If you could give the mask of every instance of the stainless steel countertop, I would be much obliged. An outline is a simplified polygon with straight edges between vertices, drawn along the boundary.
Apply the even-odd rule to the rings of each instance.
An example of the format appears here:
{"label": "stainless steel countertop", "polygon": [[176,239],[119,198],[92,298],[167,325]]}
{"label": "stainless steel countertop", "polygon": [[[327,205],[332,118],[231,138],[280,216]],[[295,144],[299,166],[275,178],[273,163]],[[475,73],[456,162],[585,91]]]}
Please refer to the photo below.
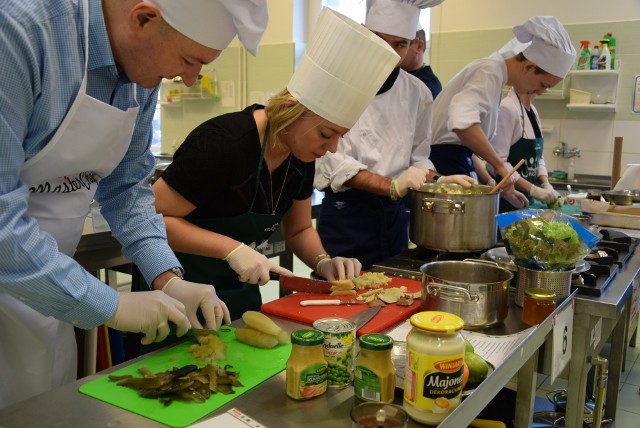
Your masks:
{"label": "stainless steel countertop", "polygon": [[[158,427],[163,426],[156,422],[86,396],[78,392],[79,386],[133,362],[129,361],[120,365],[0,410],[0,426],[4,428],[54,427]],[[285,374],[282,372],[211,414],[207,418],[220,414],[232,408],[236,408],[268,427],[300,427],[313,421],[314,426],[330,427],[350,427],[349,412],[353,404],[353,391],[351,387],[340,390],[330,390],[327,394],[309,401],[297,402],[287,398],[285,391]],[[548,319],[533,330],[465,401],[440,424],[441,428],[467,426],[513,376],[532,365],[527,363],[534,357],[552,329],[552,319]],[[576,313],[585,312],[606,318],[617,319],[629,298],[631,291],[631,282],[640,269],[640,251],[635,251],[625,268],[621,269],[601,297],[576,296]],[[527,328],[520,322],[521,310],[511,303],[509,314],[504,324],[484,331],[489,334],[507,334],[517,332]],[[285,329],[292,331],[302,325],[286,319],[278,318]],[[422,426],[414,421],[410,421],[409,427]],[[396,402],[401,403],[402,396],[398,394]],[[558,309],[569,303],[568,298]]]}

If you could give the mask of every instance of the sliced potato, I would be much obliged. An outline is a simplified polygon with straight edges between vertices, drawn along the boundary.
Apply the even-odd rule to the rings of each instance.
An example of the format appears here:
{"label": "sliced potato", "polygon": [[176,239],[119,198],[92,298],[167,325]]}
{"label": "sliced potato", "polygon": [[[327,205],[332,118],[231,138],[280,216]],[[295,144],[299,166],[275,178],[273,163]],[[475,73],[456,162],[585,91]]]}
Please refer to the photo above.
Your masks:
{"label": "sliced potato", "polygon": [[354,290],[335,290],[330,293],[330,296],[351,296],[356,295],[356,291]]}
{"label": "sliced potato", "polygon": [[278,345],[279,342],[276,336],[267,334],[249,327],[237,327],[235,331],[236,339],[246,344],[257,347],[264,348],[272,348]]}
{"label": "sliced potato", "polygon": [[242,316],[243,320],[247,326],[254,329],[273,336],[278,336],[282,330],[282,328],[267,316],[259,312],[255,311],[245,311]]}

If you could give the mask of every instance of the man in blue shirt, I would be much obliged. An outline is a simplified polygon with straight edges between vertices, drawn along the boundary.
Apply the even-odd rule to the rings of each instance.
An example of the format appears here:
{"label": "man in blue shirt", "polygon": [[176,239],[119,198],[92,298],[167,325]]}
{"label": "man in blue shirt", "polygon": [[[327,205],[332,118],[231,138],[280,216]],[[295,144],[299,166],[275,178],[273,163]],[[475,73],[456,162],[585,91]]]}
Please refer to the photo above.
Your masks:
{"label": "man in blue shirt", "polygon": [[[266,0],[239,1],[229,0],[124,0],[118,2],[95,0],[0,0],[0,25],[3,34],[0,49],[0,263],[0,408],[76,379],[76,349],[73,326],[90,329],[105,323],[118,330],[144,333],[143,344],[163,340],[169,333],[169,322],[175,323],[180,336],[191,326],[202,327],[195,314],[201,309],[208,328],[217,328],[230,314],[211,286],[182,281],[180,264],[167,244],[163,220],[155,211],[153,197],[148,181],[156,163],[150,151],[151,124],[161,79],[180,76],[188,86],[194,83],[203,65],[215,60],[236,34],[254,55],[267,23]],[[92,198],[102,204],[102,212],[123,249],[123,254],[137,264],[153,291],[120,294],[93,277],[72,259]]]}

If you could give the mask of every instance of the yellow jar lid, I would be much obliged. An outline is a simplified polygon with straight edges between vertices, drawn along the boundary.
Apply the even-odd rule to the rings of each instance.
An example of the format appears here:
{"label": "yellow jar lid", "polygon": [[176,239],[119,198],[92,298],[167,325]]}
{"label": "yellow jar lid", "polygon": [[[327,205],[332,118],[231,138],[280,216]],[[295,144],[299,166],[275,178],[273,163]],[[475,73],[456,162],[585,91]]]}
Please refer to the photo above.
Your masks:
{"label": "yellow jar lid", "polygon": [[553,291],[548,289],[532,287],[525,289],[525,295],[536,300],[545,300],[543,301],[554,300],[556,297],[556,293]]}
{"label": "yellow jar lid", "polygon": [[411,325],[421,330],[436,333],[449,334],[454,333],[463,329],[464,325],[463,319],[456,315],[450,313],[439,311],[423,311],[415,314],[411,316],[410,321]]}

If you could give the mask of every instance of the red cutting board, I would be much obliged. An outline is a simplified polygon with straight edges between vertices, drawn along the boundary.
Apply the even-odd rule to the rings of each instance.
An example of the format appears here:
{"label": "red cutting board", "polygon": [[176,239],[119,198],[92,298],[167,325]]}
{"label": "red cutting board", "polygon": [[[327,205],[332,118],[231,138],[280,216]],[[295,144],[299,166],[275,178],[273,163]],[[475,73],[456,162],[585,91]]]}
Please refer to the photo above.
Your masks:
{"label": "red cutting board", "polygon": [[[262,312],[294,320],[311,325],[318,319],[329,317],[349,318],[367,309],[369,306],[365,304],[322,306],[300,306],[300,301],[314,299],[330,299],[353,300],[356,296],[330,296],[326,294],[319,294],[297,292],[288,296],[261,305]],[[359,335],[379,332],[404,320],[420,310],[421,300],[416,298],[411,306],[402,306],[394,304],[389,304],[385,306],[367,323],[356,333]],[[421,281],[392,277],[392,281],[383,288],[389,288],[405,286],[408,292],[414,293],[421,290]],[[363,293],[368,290],[363,290],[358,293]]]}
{"label": "red cutting board", "polygon": [[[263,349],[250,346],[235,340],[235,329],[229,327],[229,331],[220,332],[220,337],[227,346],[226,360],[219,362],[218,367],[229,363],[238,374],[243,387],[234,387],[235,394],[226,395],[219,393],[213,394],[205,403],[173,401],[169,406],[164,406],[159,400],[140,397],[136,391],[130,388],[119,386],[105,375],[100,376],[88,383],[81,385],[79,389],[81,393],[172,427],[184,427],[190,425],[283,370],[291,351],[291,344],[289,343],[270,349]],[[154,373],[189,364],[204,365],[193,359],[187,349],[194,344],[196,340],[188,340],[115,371],[114,375],[132,374],[139,377],[138,367],[145,366]],[[273,391],[274,394],[286,394],[282,391]]]}

